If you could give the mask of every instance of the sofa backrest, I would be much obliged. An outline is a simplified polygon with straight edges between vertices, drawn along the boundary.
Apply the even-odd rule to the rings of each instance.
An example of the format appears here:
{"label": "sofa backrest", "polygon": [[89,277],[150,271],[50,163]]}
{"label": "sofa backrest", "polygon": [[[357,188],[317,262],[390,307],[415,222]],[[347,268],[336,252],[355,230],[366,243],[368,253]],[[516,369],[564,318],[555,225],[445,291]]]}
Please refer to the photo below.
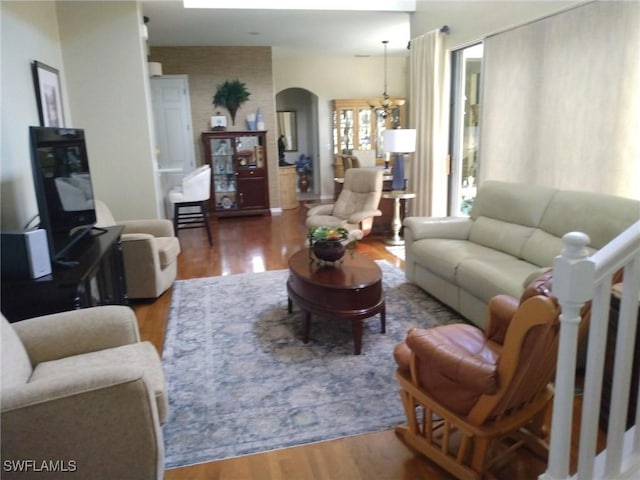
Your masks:
{"label": "sofa backrest", "polygon": [[588,248],[590,254],[603,247],[636,221],[640,220],[640,201],[593,192],[569,191],[558,191],[551,200],[538,228],[527,241],[521,255],[523,259],[540,266],[551,266],[554,258],[563,249],[562,236],[570,232],[577,231],[585,233],[589,236],[590,242]]}
{"label": "sofa backrest", "polygon": [[469,234],[469,240],[475,243],[507,253],[516,257],[521,257],[524,246],[534,233],[556,191],[553,188],[495,181],[485,181],[480,187],[472,208],[470,216],[474,221]]}
{"label": "sofa backrest", "polygon": [[593,192],[564,191],[542,186],[494,181],[485,181],[479,188],[470,216],[474,221],[469,234],[469,241],[505,252],[541,267],[552,265],[554,257],[562,250],[562,236],[569,232],[578,231],[585,233],[590,237],[589,249],[591,253],[601,248],[635,222],[640,220],[640,201]]}
{"label": "sofa backrest", "polygon": [[0,384],[2,389],[22,384],[26,384],[32,373],[32,365],[26,350],[22,342],[13,328],[4,316],[0,316],[0,349],[1,357]]}
{"label": "sofa backrest", "polygon": [[640,201],[636,200],[599,193],[575,191],[558,191],[551,201],[539,225],[541,229],[555,236],[560,237],[569,232],[578,231],[585,233],[590,237],[589,246],[595,249],[600,249],[634,223],[640,220]]}
{"label": "sofa backrest", "polygon": [[509,223],[532,227],[538,227],[547,207],[557,190],[549,187],[496,181],[485,181],[480,186],[470,214],[471,219],[475,220],[481,216],[503,221]]}

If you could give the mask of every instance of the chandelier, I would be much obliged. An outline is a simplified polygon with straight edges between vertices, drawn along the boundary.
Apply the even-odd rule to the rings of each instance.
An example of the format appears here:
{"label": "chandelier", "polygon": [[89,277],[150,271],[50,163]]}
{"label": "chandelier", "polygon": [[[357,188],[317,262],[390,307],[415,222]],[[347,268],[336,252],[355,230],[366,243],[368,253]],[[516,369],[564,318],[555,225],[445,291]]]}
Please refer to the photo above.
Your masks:
{"label": "chandelier", "polygon": [[384,90],[381,98],[377,99],[369,100],[370,108],[378,110],[383,118],[386,118],[391,115],[394,108],[404,105],[405,100],[392,100],[387,92],[387,49],[388,39],[381,42],[384,46]]}

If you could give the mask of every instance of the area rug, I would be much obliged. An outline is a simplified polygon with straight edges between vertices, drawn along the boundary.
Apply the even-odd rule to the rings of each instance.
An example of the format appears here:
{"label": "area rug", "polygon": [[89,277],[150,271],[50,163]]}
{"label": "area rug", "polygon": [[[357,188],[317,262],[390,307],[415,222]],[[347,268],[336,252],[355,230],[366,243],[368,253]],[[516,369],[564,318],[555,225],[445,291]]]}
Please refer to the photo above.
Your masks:
{"label": "area rug", "polygon": [[416,287],[405,282],[404,272],[385,261],[380,261],[386,300],[387,332],[381,335],[379,316],[370,317],[365,323],[361,356],[354,356],[350,323],[313,317],[309,344],[301,341],[302,314],[296,306],[292,314],[287,313],[286,270],[179,281],[175,282],[162,358],[169,389],[169,417],[164,429],[167,468],[181,466],[386,429],[405,421],[394,373],[395,367],[392,352],[395,345],[404,339],[408,329],[415,326],[430,327],[459,320],[457,315]]}

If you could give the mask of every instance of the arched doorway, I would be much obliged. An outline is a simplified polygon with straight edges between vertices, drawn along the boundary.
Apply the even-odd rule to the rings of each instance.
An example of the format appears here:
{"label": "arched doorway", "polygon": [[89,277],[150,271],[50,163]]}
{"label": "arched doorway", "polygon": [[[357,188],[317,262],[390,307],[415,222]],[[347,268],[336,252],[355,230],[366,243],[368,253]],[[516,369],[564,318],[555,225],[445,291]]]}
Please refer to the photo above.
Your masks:
{"label": "arched doorway", "polygon": [[315,196],[319,195],[321,182],[320,174],[319,153],[318,122],[318,96],[307,90],[302,88],[288,88],[276,93],[276,112],[295,112],[295,128],[293,145],[288,145],[284,152],[284,161],[290,164],[295,164],[302,155],[310,157],[311,161],[310,185],[306,193],[298,192],[300,198]]}

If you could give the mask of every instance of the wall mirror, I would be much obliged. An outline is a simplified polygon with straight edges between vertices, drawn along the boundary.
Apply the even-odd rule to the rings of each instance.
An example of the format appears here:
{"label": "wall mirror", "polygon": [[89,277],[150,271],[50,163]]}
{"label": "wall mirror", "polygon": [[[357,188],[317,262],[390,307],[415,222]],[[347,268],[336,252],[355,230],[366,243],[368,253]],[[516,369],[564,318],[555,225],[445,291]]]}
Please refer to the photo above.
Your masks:
{"label": "wall mirror", "polygon": [[278,130],[279,148],[281,148],[280,140],[282,140],[284,144],[284,151],[294,152],[298,150],[298,141],[297,132],[296,115],[296,111],[277,111],[277,124]]}

